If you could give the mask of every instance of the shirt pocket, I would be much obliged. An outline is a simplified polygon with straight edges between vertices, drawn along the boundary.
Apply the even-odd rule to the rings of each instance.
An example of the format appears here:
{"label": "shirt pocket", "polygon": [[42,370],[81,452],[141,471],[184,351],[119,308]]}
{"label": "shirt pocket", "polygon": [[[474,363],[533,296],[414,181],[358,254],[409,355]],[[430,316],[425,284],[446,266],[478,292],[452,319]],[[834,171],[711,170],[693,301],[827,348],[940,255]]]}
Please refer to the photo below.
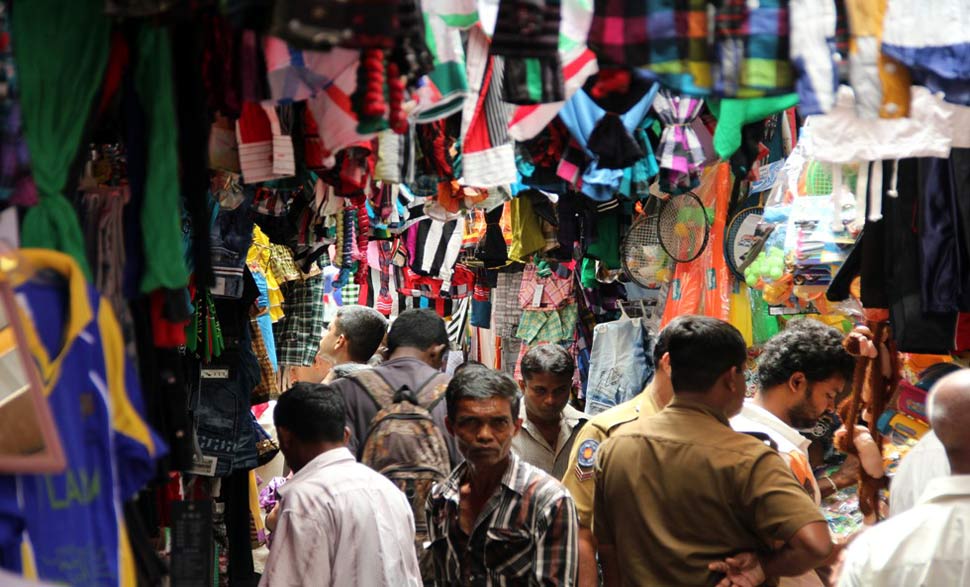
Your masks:
{"label": "shirt pocket", "polygon": [[507,585],[527,585],[532,565],[534,546],[533,538],[530,533],[522,529],[500,528],[491,528],[486,532],[484,554],[486,568],[495,576],[501,576],[510,581]]}

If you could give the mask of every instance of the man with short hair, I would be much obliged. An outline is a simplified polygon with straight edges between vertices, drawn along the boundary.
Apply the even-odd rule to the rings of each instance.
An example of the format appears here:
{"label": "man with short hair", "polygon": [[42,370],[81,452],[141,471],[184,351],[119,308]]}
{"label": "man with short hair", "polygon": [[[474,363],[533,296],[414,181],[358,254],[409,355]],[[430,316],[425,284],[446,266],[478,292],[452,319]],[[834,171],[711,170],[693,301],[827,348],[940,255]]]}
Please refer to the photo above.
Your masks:
{"label": "man with short hair", "polygon": [[[450,344],[444,320],[431,309],[413,309],[401,313],[393,322],[387,336],[388,360],[369,370],[362,370],[332,382],[331,386],[343,396],[347,406],[348,426],[352,433],[347,447],[356,455],[364,443],[375,415],[386,406],[378,404],[377,398],[387,394],[367,388],[374,383],[361,377],[365,373],[379,376],[381,383],[389,388],[393,394],[405,386],[417,395],[428,386],[439,387],[442,392],[449,378],[441,369]],[[446,432],[445,420],[446,412],[444,401],[438,401],[430,410],[432,418],[446,439],[452,466],[460,459],[454,441]]]}
{"label": "man with short hair", "polygon": [[596,415],[581,428],[572,446],[567,468],[561,479],[563,484],[569,491],[575,503],[580,524],[579,539],[579,587],[599,587],[599,575],[596,559],[596,545],[592,530],[595,485],[593,475],[597,452],[602,443],[624,424],[656,414],[669,403],[673,395],[670,379],[670,358],[667,352],[666,339],[662,330],[653,348],[654,364],[656,368],[653,378],[639,395]]}
{"label": "man with short hair", "polygon": [[523,421],[522,430],[512,439],[512,448],[522,459],[558,479],[563,476],[575,437],[587,419],[584,414],[569,405],[576,365],[568,351],[556,344],[544,344],[530,349],[523,357],[520,364],[522,379],[519,384],[524,394],[519,416]]}
{"label": "man with short hair", "polygon": [[434,487],[426,508],[437,586],[485,587],[509,585],[574,585],[577,561],[575,509],[567,491],[553,478],[519,458],[511,449],[512,439],[521,427],[518,386],[510,376],[478,365],[472,365],[459,370],[449,384],[446,397],[448,430],[457,439],[459,448],[465,460],[446,481]]}
{"label": "man with short hair", "polygon": [[688,586],[713,585],[726,573],[728,580],[760,585],[767,578],[802,574],[818,566],[832,550],[826,521],[777,453],[758,439],[732,431],[727,419],[740,411],[745,395],[746,347],[742,335],[729,323],[702,316],[681,316],[664,329],[675,398],[662,412],[626,425],[602,445],[596,465],[593,530],[597,540],[607,586],[671,585]]}
{"label": "man with short hair", "polygon": [[339,308],[334,319],[321,340],[319,355],[333,366],[323,381],[327,383],[361,369],[369,368],[368,362],[379,348],[387,331],[387,320],[376,309],[359,305],[350,305]]}
{"label": "man with short hair", "polygon": [[944,447],[950,465],[951,475],[931,480],[915,507],[892,517],[864,532],[847,548],[840,587],[887,586],[910,586],[945,587],[970,585],[970,543],[967,539],[967,528],[970,524],[970,370],[963,369],[941,378],[932,389],[929,400],[929,419],[936,436]]}
{"label": "man with short hair", "polygon": [[410,505],[402,492],[383,476],[358,463],[345,446],[349,433],[345,425],[345,407],[341,396],[325,385],[298,383],[278,399],[274,415],[281,450],[295,474],[279,491],[281,495],[272,545],[261,582],[262,587],[364,585],[420,586],[421,580],[414,545],[414,520]]}

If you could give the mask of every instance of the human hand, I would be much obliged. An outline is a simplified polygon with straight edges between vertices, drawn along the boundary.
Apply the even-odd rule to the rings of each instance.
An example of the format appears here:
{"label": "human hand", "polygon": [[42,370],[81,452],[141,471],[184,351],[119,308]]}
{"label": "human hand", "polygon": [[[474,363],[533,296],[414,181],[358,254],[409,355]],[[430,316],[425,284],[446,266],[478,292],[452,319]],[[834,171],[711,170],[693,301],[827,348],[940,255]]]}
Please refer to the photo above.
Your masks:
{"label": "human hand", "polygon": [[837,471],[830,476],[839,488],[850,486],[858,482],[861,472],[861,465],[857,456],[849,454],[846,459]]}
{"label": "human hand", "polygon": [[714,562],[709,565],[709,570],[726,575],[717,585],[717,587],[757,587],[765,583],[766,577],[758,557],[753,552],[744,552],[728,558],[721,562]]}

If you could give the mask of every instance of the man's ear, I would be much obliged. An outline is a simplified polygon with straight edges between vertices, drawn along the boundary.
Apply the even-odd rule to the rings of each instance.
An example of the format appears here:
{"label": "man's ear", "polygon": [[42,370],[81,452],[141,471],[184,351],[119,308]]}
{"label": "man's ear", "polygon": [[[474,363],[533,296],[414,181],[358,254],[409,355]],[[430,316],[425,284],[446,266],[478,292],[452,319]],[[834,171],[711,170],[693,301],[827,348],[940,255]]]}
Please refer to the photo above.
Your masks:
{"label": "man's ear", "polygon": [[285,452],[288,451],[291,445],[292,437],[290,431],[286,428],[277,426],[276,431],[278,442],[281,450]]}
{"label": "man's ear", "polygon": [[661,357],[657,366],[660,369],[669,377],[671,373],[670,356],[669,352],[665,352]]}
{"label": "man's ear", "polygon": [[519,379],[518,382],[520,389],[524,392],[526,389],[526,383],[523,379]]}
{"label": "man's ear", "polygon": [[800,371],[796,371],[788,378],[788,385],[789,389],[792,393],[801,394],[806,390],[808,383],[807,378],[804,373]]}
{"label": "man's ear", "polygon": [[344,334],[338,335],[338,337],[334,345],[334,350],[338,350],[342,348],[348,344],[347,338]]}
{"label": "man's ear", "polygon": [[438,344],[432,346],[430,350],[432,358],[435,362],[439,362],[443,361],[444,354],[448,349],[448,344]]}
{"label": "man's ear", "polygon": [[514,426],[515,430],[514,435],[518,434],[521,428],[523,423],[523,419],[521,418],[516,418],[514,421]]}
{"label": "man's ear", "polygon": [[351,435],[351,431],[349,427],[345,426],[344,429],[343,443],[345,446],[349,444],[350,439]]}

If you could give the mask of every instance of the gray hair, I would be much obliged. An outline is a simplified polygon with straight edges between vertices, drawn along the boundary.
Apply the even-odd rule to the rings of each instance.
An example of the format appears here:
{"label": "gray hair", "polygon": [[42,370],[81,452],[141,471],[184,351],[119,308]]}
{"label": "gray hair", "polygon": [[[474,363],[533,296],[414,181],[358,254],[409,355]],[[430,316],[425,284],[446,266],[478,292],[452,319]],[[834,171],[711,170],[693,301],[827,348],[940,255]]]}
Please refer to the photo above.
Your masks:
{"label": "gray hair", "polygon": [[355,305],[348,305],[338,309],[335,320],[337,321],[337,333],[345,336],[348,342],[348,353],[354,361],[363,363],[368,361],[378,349],[387,331],[387,320],[376,310],[367,306]]}
{"label": "gray hair", "polygon": [[480,400],[498,397],[507,399],[511,406],[511,413],[513,420],[518,418],[519,410],[520,395],[518,386],[512,378],[506,373],[490,369],[482,365],[474,364],[468,364],[459,369],[449,383],[446,392],[446,400],[448,417],[454,422],[459,401],[463,399],[473,399]]}

